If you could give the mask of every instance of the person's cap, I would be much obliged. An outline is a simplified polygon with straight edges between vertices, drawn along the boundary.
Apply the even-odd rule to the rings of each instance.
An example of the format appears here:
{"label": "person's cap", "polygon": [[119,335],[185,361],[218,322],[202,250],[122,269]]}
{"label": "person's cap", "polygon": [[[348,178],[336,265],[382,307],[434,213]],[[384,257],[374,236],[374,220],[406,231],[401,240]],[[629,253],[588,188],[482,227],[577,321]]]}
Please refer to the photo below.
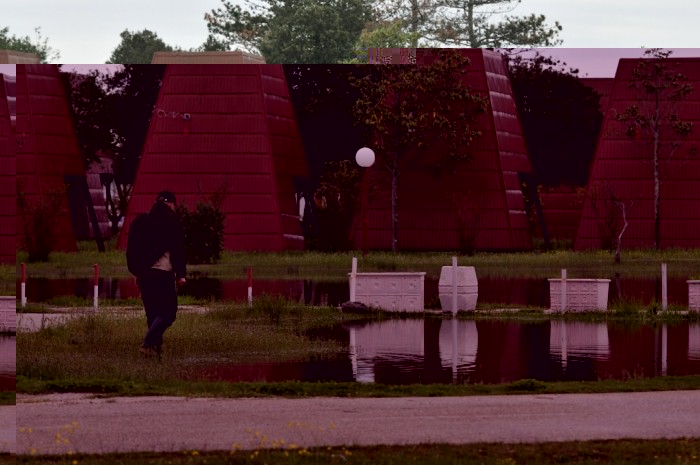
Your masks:
{"label": "person's cap", "polygon": [[168,203],[172,203],[174,204],[176,203],[176,199],[175,194],[169,191],[163,191],[158,194],[156,201],[160,201]]}

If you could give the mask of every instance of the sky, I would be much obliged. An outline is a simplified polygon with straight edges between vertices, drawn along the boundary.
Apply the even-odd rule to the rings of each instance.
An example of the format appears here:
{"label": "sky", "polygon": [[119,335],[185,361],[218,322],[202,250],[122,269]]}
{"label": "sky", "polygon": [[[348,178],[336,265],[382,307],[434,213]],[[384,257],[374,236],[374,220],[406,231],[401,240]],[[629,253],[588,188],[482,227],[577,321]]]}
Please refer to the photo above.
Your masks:
{"label": "sky", "polygon": [[[13,34],[33,36],[35,27],[41,27],[42,35],[49,38],[49,44],[61,52],[60,61],[64,63],[104,63],[120,40],[119,33],[128,28],[132,31],[147,28],[157,33],[166,43],[186,48],[198,46],[206,39],[207,31],[204,13],[223,6],[221,0],[30,0],[9,0],[11,8],[4,8],[0,26],[8,26]],[[700,15],[700,3],[696,0],[669,0],[662,2],[655,0],[523,0],[510,14],[515,15],[544,14],[550,24],[557,20],[564,27],[560,35],[566,48],[632,48],[657,46],[662,47],[700,47],[700,36],[697,32],[697,19]],[[235,4],[244,0],[230,0]]]}
{"label": "sky", "polygon": [[[34,29],[41,26],[41,36],[49,38],[49,45],[60,52],[59,63],[104,63],[120,41],[119,34],[125,29],[136,31],[146,28],[155,32],[168,44],[185,48],[196,47],[206,39],[207,31],[204,13],[223,6],[221,0],[30,0],[9,0],[12,7],[3,9],[0,27],[9,26],[11,34],[35,36]],[[700,35],[697,30],[700,13],[700,0],[671,0],[661,3],[655,0],[523,0],[510,15],[544,14],[549,24],[558,21],[562,26],[560,57],[570,65],[581,69],[581,73],[590,77],[613,76],[620,53],[631,57],[641,55],[641,47],[686,48],[700,48]],[[688,52],[676,51],[675,56],[698,55],[697,50]],[[628,49],[622,52],[600,49]],[[244,0],[230,0],[237,4]]]}

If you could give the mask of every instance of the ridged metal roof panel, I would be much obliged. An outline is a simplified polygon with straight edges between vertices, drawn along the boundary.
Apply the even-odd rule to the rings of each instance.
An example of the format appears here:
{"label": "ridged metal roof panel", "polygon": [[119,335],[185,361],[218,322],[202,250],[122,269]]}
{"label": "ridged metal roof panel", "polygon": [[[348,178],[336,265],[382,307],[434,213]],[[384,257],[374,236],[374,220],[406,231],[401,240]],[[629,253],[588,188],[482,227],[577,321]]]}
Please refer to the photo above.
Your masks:
{"label": "ridged metal roof panel", "polygon": [[[295,200],[294,176],[307,176],[306,163],[281,65],[168,65],[150,125],[125,223],[117,246],[125,247],[130,223],[136,215],[149,209],[159,191],[166,189],[175,192],[179,202],[183,201],[192,209],[198,202],[221,189],[228,191],[221,206],[226,215],[224,247],[229,250],[281,251],[290,247],[304,248]],[[182,118],[186,112],[190,119]]]}
{"label": "ridged metal roof panel", "polygon": [[[58,68],[54,65],[17,65],[17,181],[24,188],[28,201],[32,202],[45,199],[48,192],[64,188],[65,184],[64,176],[69,175],[85,177],[85,169],[78,145],[69,105],[60,80]],[[75,236],[66,197],[64,212],[59,218],[56,237],[57,241],[54,250],[77,251]],[[22,242],[23,220],[18,211],[17,222],[17,242]]]}
{"label": "ridged metal roof panel", "polygon": [[0,263],[16,263],[16,158],[15,151],[16,145],[12,128],[4,75],[0,73],[0,186],[4,186],[0,192]]}

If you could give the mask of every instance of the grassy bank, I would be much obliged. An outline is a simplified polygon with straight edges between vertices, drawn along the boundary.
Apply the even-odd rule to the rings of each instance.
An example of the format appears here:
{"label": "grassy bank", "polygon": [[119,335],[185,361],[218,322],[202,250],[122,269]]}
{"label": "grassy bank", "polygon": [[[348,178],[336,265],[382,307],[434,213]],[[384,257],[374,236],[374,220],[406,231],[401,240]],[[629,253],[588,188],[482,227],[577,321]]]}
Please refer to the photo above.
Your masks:
{"label": "grassy bank", "polygon": [[499,384],[434,384],[388,385],[352,382],[348,383],[273,382],[239,383],[209,381],[155,380],[113,379],[101,379],[97,377],[38,379],[17,375],[17,392],[25,394],[36,394],[78,392],[115,396],[171,396],[237,398],[260,397],[284,397],[293,398],[316,397],[420,397],[531,394],[585,394],[592,393],[694,390],[700,389],[700,376],[670,376],[650,378],[633,378],[626,380],[607,380],[584,382],[545,382],[529,379]]}
{"label": "grassy bank", "polygon": [[[67,465],[101,465],[105,464],[140,465],[145,463],[157,465],[242,464],[358,464],[388,465],[399,464],[438,465],[457,464],[509,465],[526,463],[549,464],[639,464],[643,463],[666,464],[690,464],[698,462],[700,455],[700,438],[670,440],[630,440],[555,442],[534,444],[507,444],[481,443],[465,445],[437,445],[304,448],[294,447],[272,450],[204,452],[197,450],[166,453],[148,453],[54,456],[39,457],[20,455],[16,457],[16,463]],[[0,459],[3,463],[14,463],[14,457],[4,456]]]}
{"label": "grassy bank", "polygon": [[[683,277],[700,276],[700,249],[683,250],[671,249],[663,251],[645,250],[624,251],[622,264],[614,265],[612,253],[601,251],[576,252],[569,250],[523,253],[479,253],[472,256],[459,256],[460,265],[476,266],[479,274],[497,276],[558,277],[561,268],[567,268],[569,278],[609,277],[617,272],[625,276],[648,277],[660,275],[660,263],[667,263],[669,277]],[[245,279],[247,267],[253,267],[255,278],[334,280],[346,279],[351,266],[352,256],[358,257],[359,271],[424,271],[431,277],[438,277],[441,266],[450,265],[452,253],[445,252],[427,253],[409,253],[371,252],[365,257],[358,251],[329,254],[314,252],[254,253],[237,253],[225,252],[221,261],[215,265],[193,265],[188,268],[191,275],[204,275],[218,278]],[[130,276],[126,267],[124,252],[115,250],[115,241],[109,241],[106,253],[98,253],[94,243],[82,242],[78,253],[52,253],[48,262],[28,264],[29,276],[53,278],[88,278],[93,276],[93,263],[100,263],[101,276],[120,277]],[[27,262],[26,252],[18,251],[16,263]]]}
{"label": "grassy bank", "polygon": [[[499,394],[525,392],[561,393],[700,389],[700,376],[679,377],[635,378],[624,381],[574,382],[545,383],[529,380],[497,385],[433,385],[391,386],[357,383],[237,383],[217,381],[222,370],[234,365],[346,358],[348,347],[337,339],[308,336],[314,330],[360,319],[407,318],[415,315],[389,315],[381,312],[369,315],[348,315],[328,307],[307,307],[279,297],[264,296],[256,300],[252,310],[243,304],[216,305],[206,314],[180,313],[174,326],[166,333],[165,356],[162,361],[144,360],[137,350],[146,327],[142,309],[126,308],[113,314],[86,314],[58,327],[51,326],[35,333],[19,333],[17,337],[17,392],[33,394],[51,392],[91,392],[116,395],[168,395],[236,397],[285,395],[293,396],[449,396]],[[655,314],[647,309],[624,308],[606,313],[547,315],[540,309],[499,312],[484,310],[474,315],[460,314],[459,318],[530,321],[557,318],[600,322],[617,321],[639,324],[679,323],[688,318],[699,319],[697,314]]]}
{"label": "grassy bank", "polygon": [[167,355],[162,362],[143,359],[137,349],[147,328],[142,309],[121,312],[117,315],[94,314],[72,319],[64,325],[48,327],[36,333],[19,333],[17,339],[17,373],[28,379],[78,382],[88,379],[99,379],[114,383],[130,382],[149,383],[163,383],[190,378],[204,369],[224,364],[255,363],[330,357],[344,350],[337,342],[312,339],[304,335],[309,329],[339,322],[342,317],[336,309],[322,308],[309,312],[284,300],[271,297],[257,299],[252,310],[241,305],[219,307],[203,315],[179,312],[177,322],[166,334],[164,349]]}

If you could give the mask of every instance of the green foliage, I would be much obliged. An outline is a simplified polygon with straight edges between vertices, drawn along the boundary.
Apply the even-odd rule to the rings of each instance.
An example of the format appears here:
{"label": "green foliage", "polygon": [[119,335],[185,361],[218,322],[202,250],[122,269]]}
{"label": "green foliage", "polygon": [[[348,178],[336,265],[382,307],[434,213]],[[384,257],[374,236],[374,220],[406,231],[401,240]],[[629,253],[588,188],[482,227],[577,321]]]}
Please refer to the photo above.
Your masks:
{"label": "green foliage", "polygon": [[150,64],[154,53],[158,51],[172,51],[175,49],[161,40],[156,33],[146,29],[139,31],[131,32],[126,28],[120,35],[121,41],[113,51],[106,63],[111,64]]}
{"label": "green foliage", "polygon": [[326,252],[345,251],[350,250],[352,246],[350,235],[354,214],[358,209],[358,193],[360,189],[360,171],[356,163],[349,160],[326,162],[319,181],[319,185],[314,195],[316,219],[319,227],[318,234],[307,239],[307,247],[311,250],[317,250]]}
{"label": "green foliage", "polygon": [[600,106],[600,95],[582,82],[576,69],[565,69],[565,64],[537,53],[533,58],[526,58],[521,55],[507,55],[509,74],[524,136],[538,184],[550,187],[562,185],[585,186],[588,181],[588,176],[603,118]]}
{"label": "green foliage", "polygon": [[48,45],[48,39],[41,36],[41,28],[37,27],[35,30],[36,36],[33,40],[30,36],[23,36],[10,35],[9,27],[0,28],[0,49],[11,50],[21,52],[37,54],[41,63],[48,63],[53,61],[57,61],[60,57],[60,53]]}
{"label": "green foliage", "polygon": [[521,0],[454,0],[449,2],[441,0],[384,0],[375,3],[376,16],[386,20],[401,20],[405,30],[420,37],[411,46],[436,46],[483,48],[520,47],[552,47],[562,43],[558,36],[563,27],[557,22],[552,26],[547,25],[545,16],[533,14],[522,16],[509,15],[519,4]]}
{"label": "green foliage", "polygon": [[90,168],[90,164],[99,160],[98,153],[112,153],[113,137],[113,131],[116,125],[114,120],[119,115],[113,115],[110,109],[111,97],[108,93],[108,89],[104,84],[104,75],[95,69],[87,74],[61,72],[60,76],[67,96],[69,100],[75,123],[77,137],[80,147],[80,151],[83,155],[86,169]]}
{"label": "green foliage", "polygon": [[407,48],[412,46],[416,42],[418,35],[404,30],[402,22],[398,20],[392,21],[384,21],[368,24],[361,34],[355,46],[355,57],[347,61],[347,63],[360,64],[364,64],[368,62],[367,50],[370,48]]}
{"label": "green foliage", "polygon": [[510,391],[524,391],[533,392],[545,390],[547,388],[547,384],[543,382],[533,379],[522,379],[524,380],[519,380],[512,383],[506,388]]}
{"label": "green foliage", "polygon": [[37,199],[33,201],[27,198],[23,184],[17,179],[16,188],[17,213],[22,220],[23,230],[19,233],[21,237],[21,247],[29,253],[27,258],[30,263],[47,261],[56,244],[57,227],[60,217],[66,212],[66,186],[49,188]]}
{"label": "green foliage", "polygon": [[271,324],[279,325],[283,317],[293,316],[299,318],[302,313],[301,305],[290,301],[286,296],[269,294],[264,293],[254,298],[252,307],[249,311],[253,314],[264,315],[268,317]]}
{"label": "green foliage", "polygon": [[267,63],[337,63],[351,58],[353,48],[369,17],[370,11],[366,0],[265,0],[258,2],[246,0],[243,6],[222,0],[223,8],[213,10],[205,15],[212,42],[229,46],[240,44],[251,50],[258,51],[264,56]]}
{"label": "green foliage", "polygon": [[207,264],[219,262],[222,254],[224,243],[224,227],[225,215],[219,205],[206,202],[199,202],[193,212],[183,203],[178,206],[176,210],[182,220],[185,236],[185,255],[187,264]]}

